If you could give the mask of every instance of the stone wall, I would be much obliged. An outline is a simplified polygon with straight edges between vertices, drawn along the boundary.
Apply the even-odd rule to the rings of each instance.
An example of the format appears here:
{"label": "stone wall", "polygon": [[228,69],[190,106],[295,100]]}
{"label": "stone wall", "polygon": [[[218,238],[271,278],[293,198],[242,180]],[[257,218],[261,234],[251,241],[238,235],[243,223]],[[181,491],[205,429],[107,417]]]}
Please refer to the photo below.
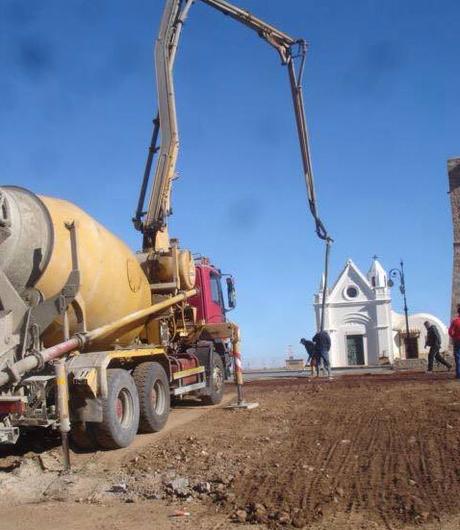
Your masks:
{"label": "stone wall", "polygon": [[449,189],[452,213],[453,233],[453,262],[452,285],[451,310],[451,315],[455,317],[456,313],[457,304],[460,304],[460,158],[456,158],[448,160]]}
{"label": "stone wall", "polygon": [[[418,359],[395,359],[393,366],[394,370],[399,371],[403,370],[412,371],[427,371],[428,362],[426,358],[420,358]],[[444,366],[440,364],[435,360],[433,367],[433,371],[438,372],[444,372],[447,370]],[[446,361],[453,367],[455,364],[454,357],[446,353],[443,356]]]}

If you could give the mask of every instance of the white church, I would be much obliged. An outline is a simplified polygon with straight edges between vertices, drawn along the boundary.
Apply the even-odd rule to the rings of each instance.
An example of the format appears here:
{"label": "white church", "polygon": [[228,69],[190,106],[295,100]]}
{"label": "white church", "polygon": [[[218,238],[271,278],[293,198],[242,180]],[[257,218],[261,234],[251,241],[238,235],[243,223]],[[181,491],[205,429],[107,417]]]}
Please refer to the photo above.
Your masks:
{"label": "white church", "polygon": [[[441,352],[447,350],[449,338],[446,326],[433,315],[422,313],[409,315],[409,335],[410,347],[407,349],[405,316],[392,311],[391,290],[388,284],[387,273],[375,257],[366,277],[352,261],[348,260],[343,270],[332,288],[327,291],[325,310],[324,329],[329,332],[331,339],[330,361],[332,367],[377,365],[388,362],[393,363],[395,359],[418,358],[427,358],[425,346],[426,331],[424,321],[429,321],[437,326],[442,340]],[[314,304],[318,330],[320,323],[324,282],[323,278],[319,291],[315,296]]]}

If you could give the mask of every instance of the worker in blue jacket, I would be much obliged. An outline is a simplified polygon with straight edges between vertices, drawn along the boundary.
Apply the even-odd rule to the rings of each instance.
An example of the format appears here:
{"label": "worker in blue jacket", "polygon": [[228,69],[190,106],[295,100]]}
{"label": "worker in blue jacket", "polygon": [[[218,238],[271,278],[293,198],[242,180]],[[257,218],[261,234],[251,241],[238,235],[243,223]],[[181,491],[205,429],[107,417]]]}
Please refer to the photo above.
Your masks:
{"label": "worker in blue jacket", "polygon": [[321,330],[315,334],[312,340],[315,345],[315,350],[319,358],[323,363],[323,365],[327,372],[329,377],[331,377],[330,363],[329,358],[329,353],[331,346],[331,340],[329,335],[327,331]]}

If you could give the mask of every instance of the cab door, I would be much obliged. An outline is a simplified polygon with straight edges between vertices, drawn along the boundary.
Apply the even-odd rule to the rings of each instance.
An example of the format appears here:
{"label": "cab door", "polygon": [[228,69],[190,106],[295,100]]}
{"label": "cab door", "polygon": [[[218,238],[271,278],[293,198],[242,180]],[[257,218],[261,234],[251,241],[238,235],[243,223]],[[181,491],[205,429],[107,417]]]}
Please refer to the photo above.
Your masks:
{"label": "cab door", "polygon": [[207,300],[207,323],[220,323],[225,321],[224,300],[221,285],[221,279],[219,274],[211,270],[209,271],[209,288]]}
{"label": "cab door", "polygon": [[206,291],[207,293],[206,285],[208,282],[208,275],[206,271],[200,266],[196,266],[196,282],[195,286],[198,290],[198,293],[189,299],[188,302],[190,305],[196,308],[197,314],[196,318],[198,323],[206,322],[207,317],[206,312]]}

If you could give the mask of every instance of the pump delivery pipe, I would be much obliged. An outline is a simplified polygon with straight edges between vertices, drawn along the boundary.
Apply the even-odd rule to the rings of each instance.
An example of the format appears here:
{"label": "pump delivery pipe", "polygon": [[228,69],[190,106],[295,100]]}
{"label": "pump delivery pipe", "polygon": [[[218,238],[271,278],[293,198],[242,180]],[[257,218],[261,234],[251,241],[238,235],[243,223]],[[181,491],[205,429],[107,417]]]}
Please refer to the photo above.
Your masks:
{"label": "pump delivery pipe", "polygon": [[58,358],[65,354],[75,350],[81,348],[95,340],[108,336],[117,330],[170,307],[193,296],[199,292],[196,288],[181,293],[168,299],[141,310],[134,312],[111,323],[100,327],[86,333],[78,334],[68,340],[46,349],[28,356],[9,367],[6,371],[0,372],[0,387],[1,387],[12,381],[20,381],[23,375],[43,365],[48,362]]}

